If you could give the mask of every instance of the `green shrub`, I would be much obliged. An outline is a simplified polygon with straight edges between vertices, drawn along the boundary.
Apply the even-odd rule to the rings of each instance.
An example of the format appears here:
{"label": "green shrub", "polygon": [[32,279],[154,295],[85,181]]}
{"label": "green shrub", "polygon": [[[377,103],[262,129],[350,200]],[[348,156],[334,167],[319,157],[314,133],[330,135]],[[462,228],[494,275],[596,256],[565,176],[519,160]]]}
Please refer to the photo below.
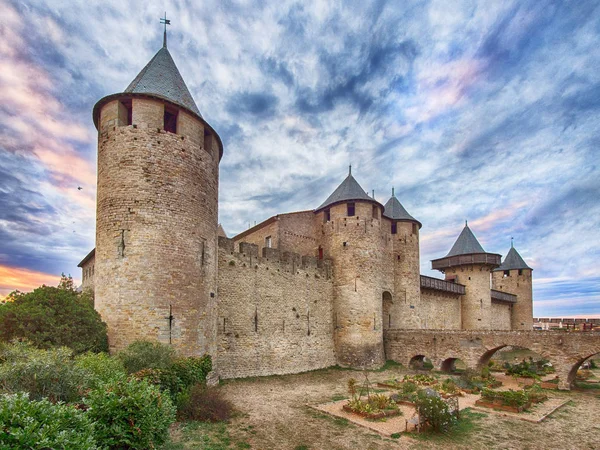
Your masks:
{"label": "green shrub", "polygon": [[206,355],[202,357],[194,357],[180,358],[174,361],[171,367],[171,369],[175,375],[179,378],[185,387],[190,387],[196,384],[205,382],[207,374],[212,370],[212,362],[210,356]]}
{"label": "green shrub", "polygon": [[71,350],[64,347],[45,350],[34,348],[31,344],[24,342],[16,342],[12,344],[3,345],[0,355],[0,390],[6,393],[29,392],[31,400],[39,400],[46,397],[52,402],[62,401],[71,402],[79,400],[84,390],[87,386],[86,382],[87,372],[73,363]]}
{"label": "green shrub", "polygon": [[86,378],[86,385],[90,388],[95,388],[103,383],[126,379],[127,375],[121,361],[117,358],[109,356],[107,353],[93,353],[89,352],[77,356],[75,359],[75,366],[83,370],[87,373]]}
{"label": "green shrub", "polygon": [[204,383],[206,376],[212,368],[211,358],[207,355],[201,358],[194,357],[180,358],[174,361],[171,366],[165,369],[159,369],[151,368],[143,369],[133,374],[134,379],[144,380],[159,387],[163,392],[167,392],[175,402],[178,402],[178,397],[192,386],[199,383]]}
{"label": "green shrub", "polygon": [[111,448],[148,449],[164,443],[168,436],[169,425],[175,421],[175,409],[168,395],[161,393],[159,389],[146,382],[131,379],[109,382],[90,392],[88,397],[83,400],[88,408],[88,415],[95,423],[95,433],[97,444]]}
{"label": "green shrub", "polygon": [[128,374],[132,374],[140,371],[144,369],[169,369],[172,365],[175,359],[175,351],[171,346],[157,342],[139,341],[135,341],[117,355],[122,362]]}
{"label": "green shrub", "polygon": [[416,402],[417,411],[420,417],[426,420],[431,427],[432,431],[439,433],[448,431],[457,424],[457,420],[454,414],[450,409],[449,405],[442,399],[434,395],[430,395],[426,392],[422,390],[417,397]]}
{"label": "green shrub", "polygon": [[216,388],[208,388],[201,384],[197,384],[190,389],[189,393],[181,397],[181,403],[178,409],[178,418],[181,420],[189,420],[209,422],[225,421],[229,419],[233,409],[231,403],[223,398],[221,391]]}
{"label": "green shrub", "polygon": [[5,449],[96,449],[93,424],[85,414],[71,406],[60,403],[54,404],[45,399],[40,401],[30,401],[26,392],[10,395],[0,395],[0,448]]}
{"label": "green shrub", "polygon": [[76,354],[91,351],[97,352],[109,350],[105,323],[101,320],[100,316],[94,309],[88,293],[79,293],[73,290],[69,284],[61,282],[62,288],[43,286],[29,293],[23,293],[16,291],[9,294],[9,301],[0,308],[0,340],[6,342],[17,338],[30,340],[36,347],[45,348],[64,346],[71,348]]}

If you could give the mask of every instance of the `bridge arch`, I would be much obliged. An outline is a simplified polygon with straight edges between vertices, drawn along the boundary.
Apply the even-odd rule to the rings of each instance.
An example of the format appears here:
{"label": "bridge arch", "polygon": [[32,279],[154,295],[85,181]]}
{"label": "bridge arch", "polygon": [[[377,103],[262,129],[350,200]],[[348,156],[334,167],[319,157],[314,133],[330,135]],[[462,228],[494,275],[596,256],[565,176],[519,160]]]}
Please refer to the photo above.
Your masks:
{"label": "bridge arch", "polygon": [[457,357],[449,357],[442,361],[440,366],[440,370],[447,373],[453,373],[457,372],[458,368],[457,366],[460,365],[464,366],[464,369],[468,367],[466,363],[461,359]]}
{"label": "bridge arch", "polygon": [[570,369],[567,376],[567,380],[566,380],[569,387],[572,387],[576,379],[577,373],[583,363],[593,357],[599,354],[600,354],[600,352],[596,352],[596,353],[590,355],[577,361]]}
{"label": "bridge arch", "polygon": [[420,354],[412,357],[409,362],[409,367],[415,370],[431,370],[433,367],[433,363],[426,355]]}

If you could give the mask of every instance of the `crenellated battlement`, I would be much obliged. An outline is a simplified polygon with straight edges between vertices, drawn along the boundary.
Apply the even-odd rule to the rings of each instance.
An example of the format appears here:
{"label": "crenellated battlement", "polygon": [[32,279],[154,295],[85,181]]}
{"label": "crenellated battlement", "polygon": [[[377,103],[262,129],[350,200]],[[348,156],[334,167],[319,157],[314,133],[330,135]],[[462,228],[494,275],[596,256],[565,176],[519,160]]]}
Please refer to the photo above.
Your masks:
{"label": "crenellated battlement", "polygon": [[262,248],[262,255],[259,255],[259,247],[255,244],[244,242],[239,242],[239,251],[235,251],[235,244],[233,239],[222,237],[218,238],[220,264],[231,266],[237,266],[243,268],[250,268],[267,270],[298,275],[304,274],[309,275],[313,275],[317,278],[322,278],[326,280],[330,280],[332,275],[331,265],[331,261],[327,259],[319,259],[313,256],[305,255],[287,251],[281,251],[277,248]]}

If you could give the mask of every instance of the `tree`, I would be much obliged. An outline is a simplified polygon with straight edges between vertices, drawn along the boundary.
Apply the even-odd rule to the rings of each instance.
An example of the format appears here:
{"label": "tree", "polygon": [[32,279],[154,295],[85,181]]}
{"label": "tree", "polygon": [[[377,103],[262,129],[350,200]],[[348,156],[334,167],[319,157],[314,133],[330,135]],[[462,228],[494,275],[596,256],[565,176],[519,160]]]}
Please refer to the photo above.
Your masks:
{"label": "tree", "polygon": [[15,291],[9,294],[7,303],[0,307],[0,340],[9,341],[18,338],[26,338],[39,348],[48,348],[56,346],[65,346],[71,348],[76,354],[91,351],[97,352],[109,350],[105,324],[98,313],[93,308],[89,294],[85,293],[81,294],[73,290],[72,278],[63,275],[59,287],[42,286],[29,293]]}

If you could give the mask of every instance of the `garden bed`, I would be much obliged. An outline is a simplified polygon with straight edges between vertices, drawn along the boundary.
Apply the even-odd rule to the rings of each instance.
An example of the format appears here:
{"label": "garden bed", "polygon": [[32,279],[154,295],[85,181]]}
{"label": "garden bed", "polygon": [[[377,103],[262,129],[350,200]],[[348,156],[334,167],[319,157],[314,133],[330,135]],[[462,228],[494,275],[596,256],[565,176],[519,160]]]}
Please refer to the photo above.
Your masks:
{"label": "garden bed", "polygon": [[342,406],[343,410],[367,419],[372,420],[376,420],[388,417],[392,417],[399,416],[403,414],[401,410],[399,409],[382,410],[377,412],[367,412],[357,411],[352,408],[347,404]]}
{"label": "garden bed", "polygon": [[475,402],[475,406],[479,406],[496,410],[509,412],[516,413],[520,413],[529,408],[532,405],[529,403],[522,406],[512,406],[491,402],[484,400],[479,399]]}

